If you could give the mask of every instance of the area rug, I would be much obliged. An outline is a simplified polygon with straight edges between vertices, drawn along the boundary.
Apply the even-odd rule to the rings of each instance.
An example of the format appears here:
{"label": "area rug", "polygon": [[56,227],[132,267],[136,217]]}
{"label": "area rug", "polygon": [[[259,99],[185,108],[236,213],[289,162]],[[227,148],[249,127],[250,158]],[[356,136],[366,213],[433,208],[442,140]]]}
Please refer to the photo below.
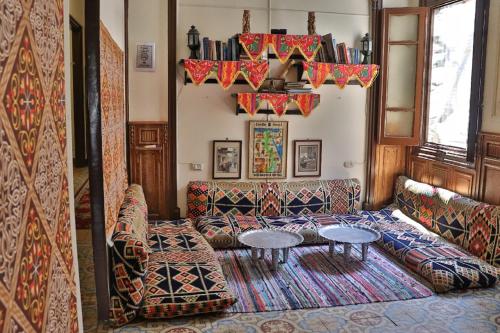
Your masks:
{"label": "area rug", "polygon": [[86,229],[90,228],[91,224],[91,216],[90,197],[89,182],[88,178],[75,193],[75,219],[77,229]]}
{"label": "area rug", "polygon": [[[281,264],[278,270],[274,272],[269,269],[271,260],[270,253],[266,253],[265,260],[260,260],[256,263],[252,262],[250,249],[216,251],[220,263],[230,288],[237,296],[239,301],[227,311],[238,313],[329,307],[358,304],[423,298],[431,296],[433,292],[388,258],[376,247],[370,248],[368,260],[364,262],[354,259],[346,264],[340,254],[332,257],[328,254],[328,246],[313,246],[292,248],[287,264]],[[359,251],[353,247],[353,254],[359,257]],[[341,250],[340,245],[337,250]]]}

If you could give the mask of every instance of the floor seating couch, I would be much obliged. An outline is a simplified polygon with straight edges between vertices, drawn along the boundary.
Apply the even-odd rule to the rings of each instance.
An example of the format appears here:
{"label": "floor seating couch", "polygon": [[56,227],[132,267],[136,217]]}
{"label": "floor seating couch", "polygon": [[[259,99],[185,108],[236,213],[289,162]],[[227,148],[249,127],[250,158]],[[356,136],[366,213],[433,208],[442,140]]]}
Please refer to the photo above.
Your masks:
{"label": "floor seating couch", "polygon": [[221,311],[238,301],[228,288],[219,264],[215,258],[213,248],[241,247],[236,238],[244,231],[265,228],[276,228],[294,231],[303,234],[306,244],[320,244],[325,242],[317,233],[323,225],[342,223],[362,223],[381,231],[382,237],[378,242],[379,246],[407,267],[427,280],[437,292],[468,288],[489,287],[496,283],[499,273],[500,256],[499,241],[500,208],[464,198],[454,193],[400,177],[397,181],[394,204],[379,211],[360,211],[360,184],[356,179],[274,183],[252,182],[191,182],[188,186],[187,219],[175,221],[147,221],[147,210],[142,189],[136,184],[128,189],[113,236],[111,284],[111,323],[116,326],[127,323],[138,315],[148,318],[168,318],[183,315]]}
{"label": "floor seating couch", "polygon": [[320,244],[326,242],[318,234],[318,229],[325,225],[339,223],[362,223],[379,230],[382,234],[379,245],[406,266],[429,281],[438,293],[456,289],[487,287],[495,285],[499,271],[496,267],[500,266],[500,207],[480,203],[451,192],[413,181],[404,176],[397,179],[394,204],[380,211],[358,211],[360,190],[359,181],[352,179],[348,180],[270,183],[193,182],[188,185],[188,217],[193,218],[196,228],[214,248],[241,247],[236,237],[244,231],[265,228],[277,228],[295,231],[304,235],[304,244]]}
{"label": "floor seating couch", "polygon": [[216,259],[212,248],[200,233],[196,231],[190,220],[166,221],[147,221],[147,209],[142,188],[137,185],[131,185],[126,192],[125,198],[112,239],[113,245],[111,252],[111,290],[110,321],[113,326],[119,326],[128,323],[138,315],[148,318],[167,318],[179,316],[221,311],[234,304],[237,300],[227,287],[220,265]]}

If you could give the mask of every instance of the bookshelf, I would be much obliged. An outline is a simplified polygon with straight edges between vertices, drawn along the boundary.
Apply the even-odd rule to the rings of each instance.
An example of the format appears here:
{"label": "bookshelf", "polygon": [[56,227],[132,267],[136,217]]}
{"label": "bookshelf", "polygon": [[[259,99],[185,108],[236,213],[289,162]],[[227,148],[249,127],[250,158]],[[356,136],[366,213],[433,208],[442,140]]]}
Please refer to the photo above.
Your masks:
{"label": "bookshelf", "polygon": [[[210,63],[182,60],[178,63],[184,66],[184,85],[193,84],[193,78],[197,85],[206,84],[220,84],[225,90],[231,85],[229,80],[220,75],[232,73],[233,84],[240,85],[251,85],[255,90],[260,92],[263,82],[267,79],[273,79],[269,77],[270,60],[279,60],[283,66],[287,66],[284,77],[289,68],[294,68],[296,72],[295,80],[287,83],[302,83],[300,90],[304,90],[302,94],[313,94],[313,91],[323,85],[336,85],[342,88],[346,85],[365,87],[370,87],[378,74],[378,66],[374,65],[370,67],[359,67],[365,65],[359,64],[360,58],[359,49],[355,56],[355,64],[338,64],[331,62],[331,59],[339,59],[343,62],[349,61],[349,57],[340,57],[336,52],[334,57],[327,53],[331,48],[322,44],[320,35],[308,35],[304,36],[290,35],[254,34],[239,35],[241,45],[238,49],[239,55],[233,56],[238,60],[218,60],[226,58],[226,52],[217,51],[217,60],[208,60],[214,63],[209,71]],[[316,73],[325,73],[327,80],[323,81],[320,76],[304,77],[304,68],[308,68]],[[248,112],[236,100],[235,114],[237,115]],[[254,114],[275,114],[274,109],[258,109]],[[303,115],[302,111],[293,109],[282,113],[288,115]],[[277,90],[269,93],[284,94],[289,94],[287,90]],[[276,47],[281,43],[287,43],[285,50]],[[313,45],[302,42],[305,40],[314,41]],[[288,42],[288,37],[293,41],[289,43],[284,41],[284,37]],[[235,66],[239,68],[237,72],[233,72]],[[228,62],[241,62],[235,65]],[[254,74],[254,79],[248,79]],[[318,64],[315,60],[323,61]],[[318,106],[314,105],[310,111]],[[234,98],[238,94],[232,94]],[[354,77],[353,73],[359,76]],[[221,54],[225,55],[219,58]]]}

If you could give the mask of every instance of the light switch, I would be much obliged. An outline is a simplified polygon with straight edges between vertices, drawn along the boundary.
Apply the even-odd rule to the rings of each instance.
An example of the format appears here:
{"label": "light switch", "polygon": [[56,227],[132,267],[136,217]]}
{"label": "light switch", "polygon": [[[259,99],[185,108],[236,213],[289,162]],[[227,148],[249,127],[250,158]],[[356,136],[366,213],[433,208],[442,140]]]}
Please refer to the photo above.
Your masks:
{"label": "light switch", "polygon": [[203,164],[201,163],[191,163],[191,169],[195,171],[202,171],[203,169]]}

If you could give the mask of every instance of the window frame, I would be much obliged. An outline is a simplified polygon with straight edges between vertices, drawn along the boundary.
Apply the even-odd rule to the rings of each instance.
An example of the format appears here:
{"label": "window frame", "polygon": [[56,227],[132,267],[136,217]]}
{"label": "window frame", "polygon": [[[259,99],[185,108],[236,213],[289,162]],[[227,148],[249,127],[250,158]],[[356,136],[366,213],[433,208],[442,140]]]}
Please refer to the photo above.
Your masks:
{"label": "window frame", "polygon": [[430,85],[432,68],[432,43],[434,12],[438,8],[462,1],[463,0],[420,0],[420,6],[430,7],[430,13],[428,23],[426,61],[424,72],[424,80],[423,117],[422,130],[421,134],[422,142],[420,146],[413,149],[413,154],[419,157],[474,169],[478,135],[481,128],[482,118],[484,84],[487,38],[489,7],[490,0],[476,0],[472,66],[468,132],[467,145],[467,149],[446,145],[433,143],[427,141],[427,133],[429,117],[430,89]]}

